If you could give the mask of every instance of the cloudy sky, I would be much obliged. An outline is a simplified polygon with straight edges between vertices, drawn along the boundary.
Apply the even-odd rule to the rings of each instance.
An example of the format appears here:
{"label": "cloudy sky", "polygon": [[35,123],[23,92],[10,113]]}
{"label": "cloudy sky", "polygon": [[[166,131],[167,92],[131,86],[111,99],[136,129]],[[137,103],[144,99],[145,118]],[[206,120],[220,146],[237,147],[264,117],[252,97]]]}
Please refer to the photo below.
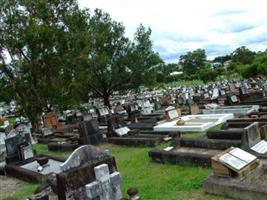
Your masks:
{"label": "cloudy sky", "polygon": [[78,0],[81,7],[86,7],[91,9],[100,8],[109,13],[114,20],[122,22],[126,28],[126,35],[132,39],[137,27],[141,23],[152,28],[152,33],[153,47],[166,62],[177,62],[180,55],[187,53],[185,52],[201,48],[205,49],[209,60],[220,55],[226,55],[241,46],[245,46],[254,51],[266,50],[267,46],[267,13],[266,9],[267,5],[267,0]]}

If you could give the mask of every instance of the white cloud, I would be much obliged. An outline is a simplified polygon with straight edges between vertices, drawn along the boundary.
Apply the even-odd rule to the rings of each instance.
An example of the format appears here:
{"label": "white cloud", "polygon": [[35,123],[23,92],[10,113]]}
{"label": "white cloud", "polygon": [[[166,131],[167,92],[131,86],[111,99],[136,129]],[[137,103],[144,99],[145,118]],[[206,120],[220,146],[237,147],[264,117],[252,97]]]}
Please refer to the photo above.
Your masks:
{"label": "white cloud", "polygon": [[155,50],[159,51],[160,55],[168,62],[173,61],[178,61],[179,55],[200,48],[205,48],[209,58],[229,53],[243,44],[255,51],[267,49],[267,12],[265,11],[266,5],[265,0],[204,0],[200,1],[196,0],[120,0],[78,0],[81,8],[87,7],[91,9],[100,8],[109,13],[114,20],[122,22],[126,28],[126,35],[132,39],[137,27],[141,22],[146,26],[150,26],[152,30],[152,38]]}

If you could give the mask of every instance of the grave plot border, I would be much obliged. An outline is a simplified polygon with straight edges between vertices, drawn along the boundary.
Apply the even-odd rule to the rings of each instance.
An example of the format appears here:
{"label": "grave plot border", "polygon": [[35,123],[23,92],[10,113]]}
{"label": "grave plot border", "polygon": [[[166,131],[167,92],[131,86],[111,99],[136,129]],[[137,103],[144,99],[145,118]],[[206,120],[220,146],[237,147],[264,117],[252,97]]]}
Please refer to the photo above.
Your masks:
{"label": "grave plot border", "polygon": [[51,159],[62,162],[62,164],[65,160],[65,159],[47,155],[40,154],[42,155],[35,156],[32,158],[28,159],[23,162],[15,162],[7,164],[5,169],[8,175],[12,176],[25,181],[28,182],[34,182],[32,181],[41,182],[46,181],[48,175],[43,175],[39,173],[28,170],[21,167],[20,166],[34,161],[37,157],[46,157],[49,159]]}
{"label": "grave plot border", "polygon": [[[212,194],[226,196],[233,198],[248,200],[263,200],[267,199],[267,191],[266,186],[261,186],[258,184],[253,184],[243,183],[243,180],[238,178],[220,177],[218,177],[214,175],[212,175],[205,180],[203,184],[203,189],[204,187],[205,192]],[[262,173],[264,173],[260,171],[265,169],[261,169],[261,165],[256,168],[252,173],[248,174],[248,176],[252,176],[253,174]]]}
{"label": "grave plot border", "polygon": [[107,164],[109,168],[110,173],[117,171],[117,167],[115,159],[116,158],[111,156],[100,161],[94,161],[91,163],[85,164],[79,167],[74,168],[69,170],[65,172],[62,172],[56,175],[57,183],[58,199],[61,200],[66,200],[66,194],[67,188],[71,188],[73,190],[77,190],[81,187],[85,186],[87,184],[94,181],[95,180],[94,167],[95,167],[102,164]]}

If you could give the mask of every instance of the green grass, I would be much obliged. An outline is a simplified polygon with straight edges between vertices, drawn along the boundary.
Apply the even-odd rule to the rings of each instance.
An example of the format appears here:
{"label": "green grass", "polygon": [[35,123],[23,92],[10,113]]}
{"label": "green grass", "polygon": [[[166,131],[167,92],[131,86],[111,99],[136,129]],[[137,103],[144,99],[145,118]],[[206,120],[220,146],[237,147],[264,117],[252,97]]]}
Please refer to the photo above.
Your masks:
{"label": "green grass", "polygon": [[13,125],[16,121],[16,117],[9,117],[5,119],[10,123],[8,124]]}
{"label": "green grass", "polygon": [[[186,166],[166,164],[159,164],[151,162],[148,155],[149,148],[133,148],[108,144],[104,144],[99,147],[106,149],[108,148],[111,155],[115,156],[118,169],[120,171],[122,178],[122,182],[121,189],[126,197],[126,192],[129,187],[137,187],[139,190],[139,195],[145,200],[184,200],[188,199],[193,200],[225,200],[227,198],[208,195],[203,192],[202,187],[203,182],[211,173],[211,169],[205,168]],[[71,152],[55,152],[47,150],[47,145],[37,144],[34,147],[38,154],[47,154],[53,156],[67,157]],[[14,193],[14,199],[22,200],[26,196],[32,194],[37,184],[29,184]],[[168,144],[164,144],[159,146],[161,148],[168,146]]]}

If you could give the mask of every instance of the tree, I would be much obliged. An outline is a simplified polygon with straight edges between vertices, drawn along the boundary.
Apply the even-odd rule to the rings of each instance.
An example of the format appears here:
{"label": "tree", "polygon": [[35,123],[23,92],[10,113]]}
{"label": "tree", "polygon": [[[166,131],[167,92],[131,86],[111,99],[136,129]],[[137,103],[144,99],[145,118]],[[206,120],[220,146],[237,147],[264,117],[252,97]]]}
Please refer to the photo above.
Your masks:
{"label": "tree", "polygon": [[89,75],[87,83],[92,92],[93,91],[96,96],[103,98],[105,106],[110,106],[109,98],[113,91],[119,90],[123,90],[131,88],[136,88],[142,84],[152,84],[155,79],[154,72],[157,65],[161,60],[157,54],[152,51],[152,43],[149,38],[151,33],[150,29],[146,30],[143,26],[139,27],[136,33],[134,42],[131,42],[124,34],[125,29],[123,25],[111,19],[109,14],[97,9],[91,17],[89,22],[90,28],[89,30],[91,51],[88,57],[88,62],[85,69]]}
{"label": "tree", "polygon": [[88,74],[86,83],[92,92],[97,96],[103,98],[105,105],[110,106],[109,98],[113,91],[118,89],[121,85],[126,84],[129,80],[129,71],[127,67],[126,58],[127,51],[129,47],[129,40],[124,35],[124,28],[122,24],[112,20],[108,14],[102,11],[97,9],[91,17],[89,21],[88,37],[90,50],[89,54],[87,54],[87,61],[84,67],[84,72]]}
{"label": "tree", "polygon": [[131,72],[130,81],[128,85],[128,88],[137,88],[141,85],[149,86],[153,85],[156,81],[157,72],[159,67],[160,67],[163,62],[160,57],[158,53],[154,52],[152,48],[152,42],[150,38],[151,34],[151,29],[149,28],[146,29],[142,24],[140,24],[136,31],[133,43],[131,45],[130,50],[128,54],[127,60],[128,66]]}
{"label": "tree", "polygon": [[218,62],[222,64],[223,66],[224,62],[225,62],[229,60],[231,60],[231,56],[230,55],[226,55],[224,56],[218,56],[214,58],[213,62]]}
{"label": "tree", "polygon": [[38,0],[34,1],[28,0],[6,0],[0,2],[0,25],[1,29],[0,44],[0,65],[2,74],[1,83],[8,91],[13,100],[15,100],[19,106],[21,114],[26,115],[34,125],[44,110],[50,110],[52,105],[67,104],[72,100],[72,93],[75,89],[75,81],[76,63],[82,51],[87,47],[85,37],[81,36],[87,32],[86,19],[87,11],[81,12],[75,0],[53,0],[49,1],[43,0]]}
{"label": "tree", "polygon": [[195,75],[199,69],[203,68],[205,66],[206,58],[205,50],[201,49],[198,49],[192,52],[188,52],[184,55],[181,55],[179,60],[179,64],[183,66],[184,71],[187,76],[190,77],[191,75]]}
{"label": "tree", "polygon": [[247,48],[244,46],[237,48],[231,55],[231,59],[233,63],[244,64],[242,65],[250,64],[252,63],[255,57],[256,53],[251,51]]}

